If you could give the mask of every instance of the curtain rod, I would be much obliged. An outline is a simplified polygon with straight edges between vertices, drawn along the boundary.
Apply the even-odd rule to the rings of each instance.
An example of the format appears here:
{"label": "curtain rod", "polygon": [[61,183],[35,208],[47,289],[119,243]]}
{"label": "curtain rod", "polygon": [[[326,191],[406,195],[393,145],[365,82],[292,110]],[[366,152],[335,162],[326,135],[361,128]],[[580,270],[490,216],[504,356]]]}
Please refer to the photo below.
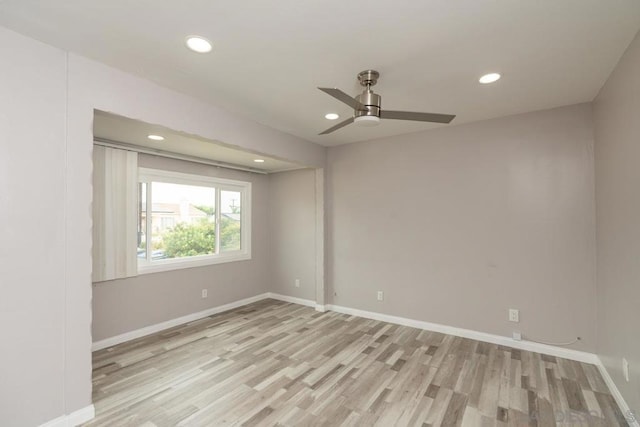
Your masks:
{"label": "curtain rod", "polygon": [[104,138],[94,137],[94,144],[106,147],[122,149],[140,153],[154,155],[162,157],[204,164],[220,168],[247,172],[266,175],[268,172],[247,167],[206,159],[199,157],[175,153],[163,150],[138,146],[131,144],[125,143]]}

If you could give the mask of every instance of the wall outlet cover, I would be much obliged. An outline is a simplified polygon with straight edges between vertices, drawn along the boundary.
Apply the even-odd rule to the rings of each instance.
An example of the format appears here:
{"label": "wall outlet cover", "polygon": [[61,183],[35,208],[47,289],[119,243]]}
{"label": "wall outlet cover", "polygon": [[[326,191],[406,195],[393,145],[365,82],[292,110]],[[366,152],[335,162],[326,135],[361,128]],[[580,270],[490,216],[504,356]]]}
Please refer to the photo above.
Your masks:
{"label": "wall outlet cover", "polygon": [[300,287],[300,279],[295,279],[295,287],[298,288]]}
{"label": "wall outlet cover", "polygon": [[383,301],[384,297],[384,292],[382,291],[378,291],[377,294],[377,300],[379,301]]}
{"label": "wall outlet cover", "polygon": [[509,321],[512,322],[519,322],[519,310],[515,309],[509,309]]}
{"label": "wall outlet cover", "polygon": [[208,290],[206,289],[202,289],[201,296],[203,298],[207,298],[208,296]]}

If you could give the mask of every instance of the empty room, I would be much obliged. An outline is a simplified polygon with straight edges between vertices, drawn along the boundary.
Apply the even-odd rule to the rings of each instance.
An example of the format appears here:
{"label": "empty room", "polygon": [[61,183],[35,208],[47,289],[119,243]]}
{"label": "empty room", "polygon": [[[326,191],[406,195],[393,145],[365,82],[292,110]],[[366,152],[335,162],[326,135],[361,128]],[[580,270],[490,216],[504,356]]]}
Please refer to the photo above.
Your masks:
{"label": "empty room", "polygon": [[190,426],[640,426],[640,0],[613,0],[181,1],[0,0],[0,221],[4,243],[0,252],[0,427]]}

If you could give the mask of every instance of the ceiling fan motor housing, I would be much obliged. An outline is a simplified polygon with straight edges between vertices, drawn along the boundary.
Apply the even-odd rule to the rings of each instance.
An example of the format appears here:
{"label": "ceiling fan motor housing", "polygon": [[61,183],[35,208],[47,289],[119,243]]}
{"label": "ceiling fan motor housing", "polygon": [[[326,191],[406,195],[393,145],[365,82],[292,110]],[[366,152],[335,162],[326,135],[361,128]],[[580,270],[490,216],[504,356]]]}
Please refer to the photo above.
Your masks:
{"label": "ceiling fan motor housing", "polygon": [[356,97],[356,100],[362,105],[366,106],[367,110],[366,111],[360,110],[355,110],[354,115],[355,117],[368,116],[373,116],[380,117],[381,96],[372,92],[371,90],[367,89],[361,94]]}

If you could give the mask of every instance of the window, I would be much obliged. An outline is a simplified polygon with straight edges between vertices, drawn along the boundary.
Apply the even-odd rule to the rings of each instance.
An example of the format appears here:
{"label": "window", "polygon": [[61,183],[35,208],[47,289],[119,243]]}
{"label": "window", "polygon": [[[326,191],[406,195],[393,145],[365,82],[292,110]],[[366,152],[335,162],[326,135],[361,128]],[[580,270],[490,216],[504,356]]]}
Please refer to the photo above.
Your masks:
{"label": "window", "polygon": [[138,273],[153,272],[192,267],[217,263],[250,259],[250,203],[251,183],[158,170],[140,168],[138,190]]}

